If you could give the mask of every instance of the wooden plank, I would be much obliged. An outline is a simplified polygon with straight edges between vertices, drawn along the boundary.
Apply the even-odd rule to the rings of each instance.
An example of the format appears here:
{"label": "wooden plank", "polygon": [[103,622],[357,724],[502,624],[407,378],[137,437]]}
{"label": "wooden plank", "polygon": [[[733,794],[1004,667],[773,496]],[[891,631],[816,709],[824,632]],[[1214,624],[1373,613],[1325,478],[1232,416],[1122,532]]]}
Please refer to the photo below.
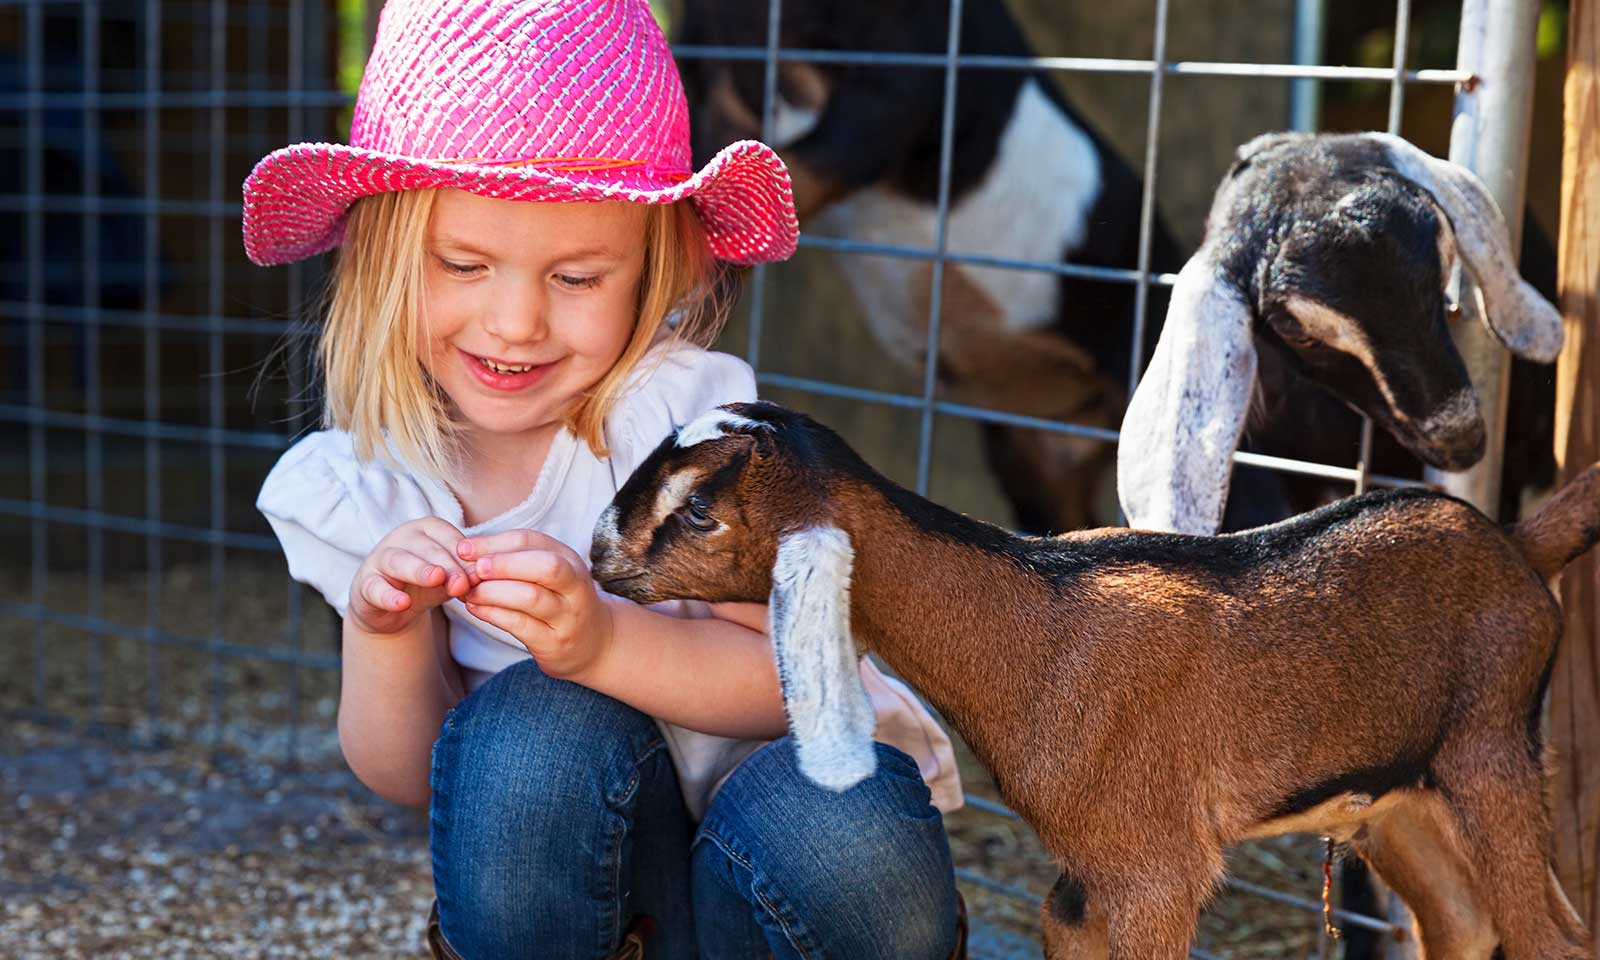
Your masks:
{"label": "wooden plank", "polygon": [[[1567,340],[1558,364],[1555,452],[1559,479],[1566,480],[1600,458],[1600,76],[1600,1],[1572,0],[1569,16],[1569,60],[1564,99],[1565,122],[1559,249],[1559,287]],[[1593,930],[1600,918],[1600,885],[1597,881],[1597,864],[1600,860],[1600,629],[1600,564],[1593,552],[1567,569],[1558,582],[1566,618],[1565,633],[1551,683],[1549,709],[1551,740],[1558,757],[1551,798],[1556,826],[1557,872],[1578,910]]]}

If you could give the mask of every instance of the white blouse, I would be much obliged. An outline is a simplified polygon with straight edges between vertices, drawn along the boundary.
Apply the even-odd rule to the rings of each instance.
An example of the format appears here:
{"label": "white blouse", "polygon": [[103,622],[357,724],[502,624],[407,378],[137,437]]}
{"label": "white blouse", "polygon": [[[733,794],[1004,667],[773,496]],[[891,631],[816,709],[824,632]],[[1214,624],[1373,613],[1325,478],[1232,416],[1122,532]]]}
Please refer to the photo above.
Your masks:
{"label": "white blouse", "polygon": [[[402,523],[425,516],[441,517],[469,537],[519,528],[537,530],[558,539],[587,559],[594,523],[631,472],[671,432],[713,406],[756,399],[755,379],[747,364],[729,355],[679,345],[654,349],[641,362],[604,425],[610,457],[599,459],[571,431],[559,431],[527,499],[490,520],[468,527],[455,494],[420,471],[401,470],[380,461],[362,462],[356,458],[351,436],[340,430],[325,430],[305,436],[284,453],[265,480],[256,504],[280,539],[292,578],[315,587],[343,617],[355,571],[378,542]],[[949,812],[962,804],[962,790],[949,738],[910,690],[863,657],[860,672],[877,715],[876,738],[898,747],[915,759],[939,809]],[[658,720],[691,815],[699,819],[726,776],[765,741],[739,741],[695,732]],[[451,653],[472,690],[501,669],[530,657],[526,649],[512,635],[471,615],[459,599],[444,604]],[[687,617],[709,616],[706,605],[692,600],[656,605],[661,611]]]}

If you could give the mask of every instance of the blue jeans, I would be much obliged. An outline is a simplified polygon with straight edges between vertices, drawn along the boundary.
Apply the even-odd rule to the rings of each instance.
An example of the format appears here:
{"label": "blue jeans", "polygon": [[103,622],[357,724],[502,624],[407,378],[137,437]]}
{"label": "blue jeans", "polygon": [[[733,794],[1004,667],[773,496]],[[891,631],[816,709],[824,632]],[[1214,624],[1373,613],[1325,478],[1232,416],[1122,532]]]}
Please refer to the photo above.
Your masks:
{"label": "blue jeans", "polygon": [[440,922],[446,940],[468,960],[503,958],[603,958],[615,948],[631,916],[646,913],[658,924],[646,953],[650,960],[797,958],[946,960],[955,946],[957,909],[952,863],[942,822],[912,759],[880,742],[878,774],[842,794],[819,788],[799,774],[788,738],[763,746],[730,776],[697,826],[686,813],[670,756],[654,721],[630,707],[579,685],[548,678],[529,660],[493,676],[447,715],[432,755],[431,849]]}

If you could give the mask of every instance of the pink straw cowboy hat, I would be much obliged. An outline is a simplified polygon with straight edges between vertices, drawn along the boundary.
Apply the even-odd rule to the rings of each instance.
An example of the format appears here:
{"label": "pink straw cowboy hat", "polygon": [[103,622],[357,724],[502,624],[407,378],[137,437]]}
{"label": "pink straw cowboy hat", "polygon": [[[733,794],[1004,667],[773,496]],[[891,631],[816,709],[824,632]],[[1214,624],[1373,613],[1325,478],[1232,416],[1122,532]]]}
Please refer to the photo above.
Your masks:
{"label": "pink straw cowboy hat", "polygon": [[788,171],[772,149],[756,141],[741,141],[724,148],[698,172],[692,171],[687,103],[674,61],[645,0],[389,0],[382,12],[375,45],[356,100],[349,144],[303,143],[277,150],[259,162],[243,186],[243,237],[249,259],[261,265],[283,264],[338,246],[348,205],[362,196],[405,189],[451,187],[494,198],[534,201],[624,200],[657,204],[691,198],[706,229],[713,256],[738,263],[782,260],[795,250],[798,230]]}

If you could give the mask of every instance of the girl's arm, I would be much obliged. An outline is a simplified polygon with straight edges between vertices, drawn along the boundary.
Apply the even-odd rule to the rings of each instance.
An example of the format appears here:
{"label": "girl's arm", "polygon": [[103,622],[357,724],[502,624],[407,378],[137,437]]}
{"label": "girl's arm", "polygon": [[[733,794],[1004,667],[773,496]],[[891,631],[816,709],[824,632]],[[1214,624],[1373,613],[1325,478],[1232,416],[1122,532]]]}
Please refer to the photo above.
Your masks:
{"label": "girl's arm", "polygon": [[373,634],[362,629],[351,616],[344,619],[341,693],[338,716],[339,745],[349,765],[364,784],[388,800],[405,805],[426,806],[430,795],[431,751],[446,712],[464,697],[463,680],[448,650],[448,632],[443,612],[436,607],[397,633]]}
{"label": "girl's arm", "polygon": [[402,804],[427,805],[430,793],[431,751],[446,711],[464,697],[462,675],[449,654],[447,622],[440,607],[448,598],[466,595],[476,578],[449,548],[461,536],[457,528],[438,517],[422,517],[400,525],[374,547],[353,578],[343,625],[343,658],[338,724],[340,747],[357,778],[383,797]]}
{"label": "girl's arm", "polygon": [[570,678],[672,724],[709,734],[744,739],[775,739],[787,733],[786,717],[772,650],[766,634],[720,617],[701,619],[676,618],[618,598],[602,597],[612,614],[612,637],[589,668]]}

